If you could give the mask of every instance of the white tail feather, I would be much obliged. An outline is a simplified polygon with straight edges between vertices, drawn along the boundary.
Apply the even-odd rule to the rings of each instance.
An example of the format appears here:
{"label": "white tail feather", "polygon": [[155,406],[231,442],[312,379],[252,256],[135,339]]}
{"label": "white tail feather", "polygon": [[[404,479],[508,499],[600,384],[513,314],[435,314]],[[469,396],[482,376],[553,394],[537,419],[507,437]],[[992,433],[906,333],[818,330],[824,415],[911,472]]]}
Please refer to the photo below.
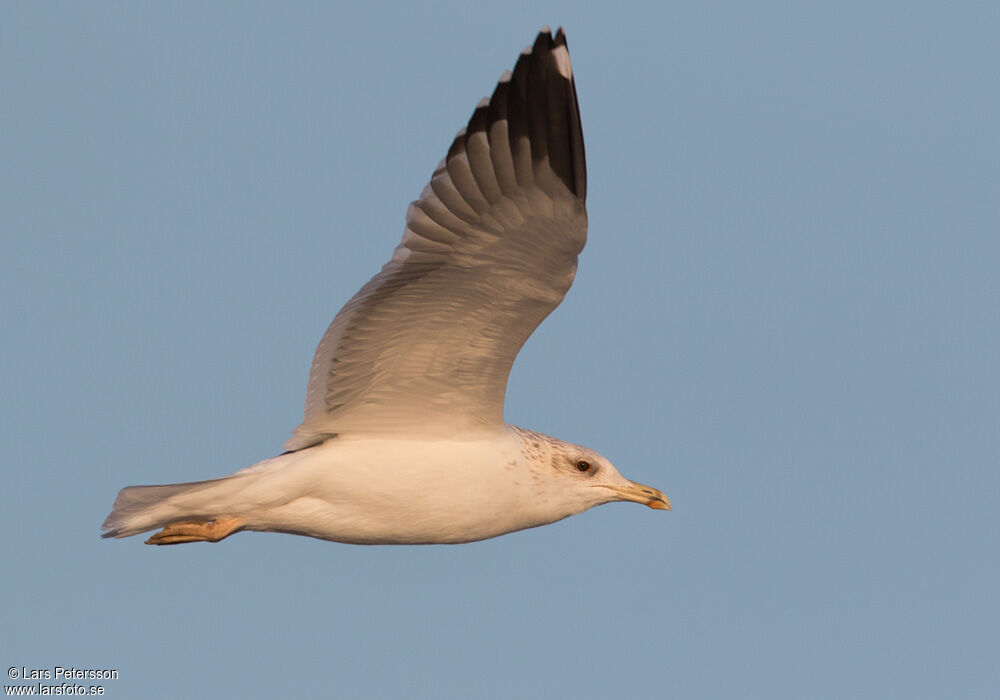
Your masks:
{"label": "white tail feather", "polygon": [[121,489],[114,503],[112,511],[102,525],[103,537],[127,537],[187,519],[213,519],[226,514],[212,511],[220,506],[218,497],[230,492],[242,478],[240,474],[211,480],[164,485],[132,486]]}

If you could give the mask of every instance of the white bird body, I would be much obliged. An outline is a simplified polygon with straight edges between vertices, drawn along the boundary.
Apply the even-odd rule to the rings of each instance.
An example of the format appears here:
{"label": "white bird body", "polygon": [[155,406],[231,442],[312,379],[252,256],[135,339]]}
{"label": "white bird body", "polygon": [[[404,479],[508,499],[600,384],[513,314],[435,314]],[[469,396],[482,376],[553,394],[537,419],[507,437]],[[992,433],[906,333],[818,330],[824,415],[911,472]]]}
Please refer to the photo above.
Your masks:
{"label": "white bird body", "polygon": [[[451,440],[348,437],[329,440],[317,446],[264,460],[223,479],[159,487],[133,487],[141,495],[144,489],[176,489],[169,498],[158,498],[155,506],[127,514],[122,507],[119,528],[139,532],[181,518],[212,519],[223,513],[242,522],[240,529],[294,533],[350,544],[436,544],[470,542],[553,522],[617,498],[637,485],[622,477],[591,450],[510,425],[500,432]],[[595,474],[581,483],[576,465],[585,457]],[[639,497],[655,503],[655,490],[649,489]],[[124,489],[120,500],[129,501],[129,489]]]}
{"label": "white bird body", "polygon": [[220,540],[239,530],[277,531],[357,544],[463,543],[549,523],[611,500],[629,500],[666,510],[671,506],[661,492],[624,479],[604,457],[591,450],[503,423],[503,407],[508,375],[518,351],[539,323],[559,304],[572,283],[587,233],[585,156],[575,86],[564,34],[545,29],[501,78],[492,97],[481,101],[416,202],[407,211],[403,238],[389,261],[338,313],[317,347],[308,381],[304,420],[284,447],[289,451],[223,478],[208,481],[122,489],[104,525],[105,537],[123,537],[162,527],[147,543],[162,544]]}
{"label": "white bird body", "polygon": [[405,544],[454,543],[479,540],[544,523],[548,511],[539,512],[529,494],[532,484],[532,464],[521,458],[520,441],[515,434],[501,434],[477,440],[427,440],[346,438],[264,462],[245,471],[263,500],[273,491],[267,481],[281,480],[283,493],[293,496],[290,501],[261,507],[247,513],[247,529],[274,530],[306,534],[323,539],[356,544]]}

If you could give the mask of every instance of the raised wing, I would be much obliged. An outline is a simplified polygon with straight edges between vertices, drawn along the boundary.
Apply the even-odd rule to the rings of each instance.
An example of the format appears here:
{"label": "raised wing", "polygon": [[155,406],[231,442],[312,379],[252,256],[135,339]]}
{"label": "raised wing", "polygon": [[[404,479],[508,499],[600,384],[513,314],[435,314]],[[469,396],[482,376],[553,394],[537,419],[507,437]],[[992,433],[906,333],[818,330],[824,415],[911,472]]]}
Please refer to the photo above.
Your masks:
{"label": "raised wing", "polygon": [[585,154],[578,105],[565,36],[560,28],[554,38],[546,27],[519,58],[512,74],[505,71],[491,98],[480,101],[465,129],[461,130],[418,201],[409,206],[403,238],[389,262],[338,313],[317,347],[309,377],[304,420],[284,447],[298,450],[337,434],[445,434],[501,429],[506,382],[517,352],[539,323],[559,304],[572,282],[587,230]]}

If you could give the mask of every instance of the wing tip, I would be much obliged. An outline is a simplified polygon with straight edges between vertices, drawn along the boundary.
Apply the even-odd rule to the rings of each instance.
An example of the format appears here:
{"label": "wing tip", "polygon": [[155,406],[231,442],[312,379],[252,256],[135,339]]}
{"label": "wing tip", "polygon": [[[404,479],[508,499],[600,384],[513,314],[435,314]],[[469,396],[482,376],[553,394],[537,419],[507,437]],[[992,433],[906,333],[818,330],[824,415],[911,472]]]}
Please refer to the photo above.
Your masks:
{"label": "wing tip", "polygon": [[[560,25],[553,36],[550,25],[544,25],[532,45],[526,48],[518,58],[513,71],[504,71],[490,102],[501,101],[503,109],[489,108],[489,123],[501,116],[507,120],[511,140],[526,136],[530,139],[532,160],[537,162],[547,159],[549,168],[578,199],[586,201],[586,173],[585,150],[575,83],[565,30]],[[513,99],[514,104],[508,109],[508,99]]]}
{"label": "wing tip", "polygon": [[[473,187],[469,178],[458,184],[458,194],[467,200],[485,198],[481,205],[487,205],[503,192],[509,195],[522,188],[549,187],[548,183],[560,182],[579,200],[586,202],[586,167],[583,137],[574,79],[565,32],[560,26],[554,34],[546,25],[518,58],[513,68],[502,73],[491,96],[478,102],[465,127],[454,137],[445,159],[435,172],[442,170],[451,159],[470,151],[469,141],[477,134],[486,133],[488,141],[503,133],[507,144],[499,147],[499,157],[506,165],[494,161],[492,169],[478,155],[478,170],[472,169],[471,176],[479,179],[478,187]],[[483,165],[492,170],[503,167],[507,176],[484,174]],[[506,127],[497,133],[493,128],[499,122]]]}

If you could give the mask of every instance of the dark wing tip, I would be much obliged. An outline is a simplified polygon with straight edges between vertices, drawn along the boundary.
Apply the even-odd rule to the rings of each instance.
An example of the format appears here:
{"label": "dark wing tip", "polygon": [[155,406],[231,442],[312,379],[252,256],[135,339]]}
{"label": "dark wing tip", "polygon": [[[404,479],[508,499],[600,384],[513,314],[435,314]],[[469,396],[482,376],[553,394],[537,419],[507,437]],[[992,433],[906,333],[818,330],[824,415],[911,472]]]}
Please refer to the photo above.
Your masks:
{"label": "dark wing tip", "polygon": [[453,144],[448,154],[460,153],[468,139],[475,133],[488,132],[496,121],[506,120],[510,151],[518,181],[523,187],[538,183],[553,174],[579,199],[586,200],[586,166],[584,142],[574,78],[571,66],[565,32],[559,27],[554,36],[546,25],[537,36],[533,44],[525,49],[518,58],[512,73],[504,73],[487,104],[480,104],[470,118],[465,133],[457,138],[463,140],[462,145]]}
{"label": "dark wing tip", "polygon": [[586,168],[584,142],[574,78],[565,33],[560,26],[554,37],[547,25],[537,36],[530,55],[523,55],[518,59],[529,62],[527,94],[528,103],[527,115],[531,122],[533,161],[543,160],[547,155],[549,168],[581,200],[586,200]]}

